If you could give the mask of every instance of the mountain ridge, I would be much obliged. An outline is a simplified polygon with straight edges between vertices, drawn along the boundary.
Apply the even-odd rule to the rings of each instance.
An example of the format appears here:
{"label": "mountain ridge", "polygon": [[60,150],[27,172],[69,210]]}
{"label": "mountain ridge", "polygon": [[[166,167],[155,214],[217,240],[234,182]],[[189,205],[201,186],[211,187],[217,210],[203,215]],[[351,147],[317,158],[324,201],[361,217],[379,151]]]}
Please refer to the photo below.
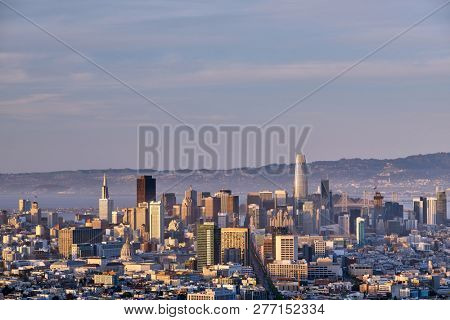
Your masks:
{"label": "mountain ridge", "polygon": [[[450,152],[440,152],[438,153],[413,155],[401,158],[389,159],[369,159],[355,158],[323,161],[315,161],[308,164],[309,170],[310,189],[317,184],[321,178],[329,178],[334,190],[346,191],[350,188],[356,189],[384,185],[393,189],[408,186],[411,190],[429,188],[434,185],[450,186]],[[188,185],[193,185],[199,190],[215,191],[221,188],[225,188],[242,193],[267,189],[271,190],[283,188],[291,192],[295,164],[270,164],[261,167],[248,169],[240,168],[225,170],[198,170],[188,171],[184,170],[170,171],[145,170],[145,173],[155,176],[159,187],[158,192],[169,192],[182,193]],[[34,193],[43,194],[73,193],[78,194],[97,194],[100,190],[102,175],[107,174],[112,193],[123,194],[133,194],[135,190],[135,181],[138,170],[125,168],[123,169],[96,169],[70,170],[47,172],[13,173],[0,173],[0,194]],[[259,172],[267,173],[269,169],[281,171],[282,174],[263,176]]]}

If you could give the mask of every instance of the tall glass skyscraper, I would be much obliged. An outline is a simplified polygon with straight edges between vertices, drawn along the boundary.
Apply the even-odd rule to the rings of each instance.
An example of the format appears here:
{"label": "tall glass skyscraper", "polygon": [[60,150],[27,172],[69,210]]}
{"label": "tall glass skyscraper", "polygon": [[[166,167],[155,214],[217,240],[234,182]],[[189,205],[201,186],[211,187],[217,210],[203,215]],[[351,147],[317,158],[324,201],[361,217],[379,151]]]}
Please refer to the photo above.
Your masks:
{"label": "tall glass skyscraper", "polygon": [[306,157],[302,154],[297,154],[296,157],[295,171],[294,186],[294,199],[298,201],[299,200],[305,200],[308,195],[308,189],[307,170]]}

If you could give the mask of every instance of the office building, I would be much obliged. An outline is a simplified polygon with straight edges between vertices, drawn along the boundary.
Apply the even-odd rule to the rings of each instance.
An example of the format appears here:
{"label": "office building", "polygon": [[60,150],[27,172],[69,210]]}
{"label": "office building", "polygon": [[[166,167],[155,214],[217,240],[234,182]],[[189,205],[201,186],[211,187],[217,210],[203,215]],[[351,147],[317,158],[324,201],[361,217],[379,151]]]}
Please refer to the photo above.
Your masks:
{"label": "office building", "polygon": [[95,229],[83,227],[74,227],[70,228],[61,229],[58,234],[58,247],[60,255],[68,260],[71,256],[72,250],[72,244],[93,244],[102,242],[102,237],[103,231],[100,229]]}
{"label": "office building", "polygon": [[181,205],[181,219],[185,225],[192,224],[196,223],[198,219],[197,195],[197,191],[193,190],[191,185],[185,192],[185,196]]}
{"label": "office building", "polygon": [[226,213],[219,212],[217,216],[217,224],[219,228],[225,228],[229,227],[228,214]]}
{"label": "office building", "polygon": [[106,175],[105,173],[103,179],[102,191],[102,195],[100,199],[99,200],[99,218],[106,221],[109,223],[113,222],[112,221],[112,213],[114,204],[112,199],[109,198],[109,194]]}
{"label": "office building", "polygon": [[419,221],[417,222],[422,225],[427,224],[427,217],[428,213],[427,206],[427,198],[425,197],[417,197],[413,198],[413,208],[415,215],[415,219]]}
{"label": "office building", "polygon": [[31,209],[31,201],[26,199],[19,199],[18,209],[20,213],[29,212]]}
{"label": "office building", "polygon": [[164,212],[171,216],[173,215],[173,207],[176,203],[176,197],[175,193],[163,193],[161,196],[161,201],[163,206]]}
{"label": "office building", "polygon": [[259,192],[261,207],[267,210],[275,209],[274,208],[274,204],[273,193],[270,191],[262,191],[260,192]]}
{"label": "office building", "polygon": [[294,261],[298,260],[298,237],[293,235],[275,235],[275,255],[274,260],[289,260]]}
{"label": "office building", "polygon": [[358,217],[356,220],[356,235],[357,245],[362,246],[366,245],[365,244],[365,219]]}
{"label": "office building", "polygon": [[239,263],[243,265],[249,265],[249,232],[247,228],[221,228],[221,259],[222,263],[226,263],[226,253],[230,254],[230,249],[236,249],[234,251],[239,251]]}
{"label": "office building", "polygon": [[206,221],[218,223],[218,214],[220,211],[221,202],[220,198],[210,196],[205,198],[204,199],[205,214],[204,217]]}
{"label": "office building", "polygon": [[164,242],[164,215],[162,203],[159,201],[153,201],[149,203],[149,230],[148,230],[150,237],[150,241],[153,243],[162,245]]}
{"label": "office building", "polygon": [[427,223],[425,224],[432,225],[436,225],[437,211],[437,198],[433,197],[428,197],[427,200]]}
{"label": "office building", "polygon": [[378,220],[384,220],[384,208],[383,201],[384,197],[382,196],[380,192],[376,192],[374,196],[374,213],[372,218],[371,225],[372,227],[376,227]]}
{"label": "office building", "polygon": [[288,195],[286,190],[275,190],[274,193],[274,204],[275,210],[277,210],[281,208],[286,208],[288,204]]}
{"label": "office building", "polygon": [[52,228],[57,225],[58,225],[59,221],[58,213],[56,212],[49,212],[47,216],[47,224],[48,228]]}
{"label": "office building", "polygon": [[315,240],[314,243],[314,255],[317,257],[325,257],[326,253],[326,241],[322,240]]}
{"label": "office building", "polygon": [[297,281],[302,281],[307,280],[308,276],[308,264],[305,260],[295,261],[282,260],[278,260],[268,264],[267,267],[268,272],[271,278],[278,279],[289,279]]}
{"label": "office building", "polygon": [[349,214],[345,214],[338,217],[339,233],[340,234],[344,236],[349,236],[350,234],[350,218]]}
{"label": "office building", "polygon": [[447,198],[446,193],[445,191],[437,190],[436,195],[437,202],[436,205],[436,224],[440,225],[445,224],[446,224],[447,216]]}
{"label": "office building", "polygon": [[262,229],[266,228],[267,224],[267,213],[265,209],[264,208],[260,208],[258,205],[254,204],[249,204],[247,210],[247,214],[249,222],[249,226],[256,229]]}
{"label": "office building", "polygon": [[33,202],[31,206],[30,212],[31,216],[31,222],[33,225],[37,225],[41,224],[41,210],[39,207],[38,202]]}
{"label": "office building", "polygon": [[156,201],[156,180],[151,176],[140,176],[137,180],[137,205],[140,203],[145,202]]}
{"label": "office building", "polygon": [[202,271],[204,266],[207,266],[220,264],[221,242],[221,232],[219,228],[212,222],[208,222],[197,226],[197,270]]}

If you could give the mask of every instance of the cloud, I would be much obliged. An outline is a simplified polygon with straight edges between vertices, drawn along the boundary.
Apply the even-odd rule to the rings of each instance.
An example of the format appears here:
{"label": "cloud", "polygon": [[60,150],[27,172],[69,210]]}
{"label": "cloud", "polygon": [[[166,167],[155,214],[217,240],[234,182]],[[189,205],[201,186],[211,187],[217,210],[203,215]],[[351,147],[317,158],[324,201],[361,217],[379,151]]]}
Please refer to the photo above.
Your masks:
{"label": "cloud", "polygon": [[[206,66],[191,72],[168,75],[148,80],[142,79],[148,86],[162,86],[227,85],[241,83],[255,83],[285,81],[314,80],[321,79],[326,80],[334,76],[355,63],[357,59],[345,61],[316,61],[285,64],[224,64],[217,66]],[[382,79],[424,77],[445,76],[450,76],[450,58],[420,61],[416,60],[367,60],[346,74],[345,79]]]}

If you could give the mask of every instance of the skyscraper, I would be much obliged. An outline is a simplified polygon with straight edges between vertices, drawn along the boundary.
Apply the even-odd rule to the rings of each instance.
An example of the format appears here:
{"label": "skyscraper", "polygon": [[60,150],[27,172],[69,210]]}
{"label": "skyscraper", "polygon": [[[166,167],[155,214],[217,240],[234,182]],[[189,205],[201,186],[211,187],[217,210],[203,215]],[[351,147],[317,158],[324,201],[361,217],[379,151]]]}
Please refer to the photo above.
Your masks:
{"label": "skyscraper", "polygon": [[349,236],[350,234],[350,218],[349,214],[345,214],[338,217],[339,231],[340,234],[345,236]]}
{"label": "skyscraper", "polygon": [[31,206],[30,212],[31,216],[31,223],[35,225],[39,225],[41,222],[41,210],[39,207],[38,202],[33,202]]}
{"label": "skyscraper", "polygon": [[47,218],[47,225],[50,229],[51,228],[58,224],[58,213],[56,212],[49,212]]}
{"label": "skyscraper", "polygon": [[384,198],[380,192],[376,192],[374,196],[374,212],[372,220],[372,227],[374,227],[377,225],[377,221],[380,220],[384,219],[384,209],[383,200]]}
{"label": "skyscraper", "polygon": [[413,208],[415,215],[415,217],[419,224],[427,224],[427,198],[425,197],[416,197],[414,198],[413,199]]}
{"label": "skyscraper", "polygon": [[230,260],[226,258],[230,255],[230,251],[232,251],[234,257],[236,254],[238,251],[239,260],[240,264],[245,265],[249,265],[249,233],[247,228],[221,228],[221,259],[222,263],[226,263]]}
{"label": "skyscraper", "polygon": [[181,218],[183,222],[185,225],[192,224],[196,223],[197,221],[198,216],[197,197],[197,191],[192,189],[191,185],[185,192],[185,196],[182,202],[181,211]]}
{"label": "skyscraper", "polygon": [[151,176],[140,176],[137,180],[137,204],[144,202],[156,201],[156,180]]}
{"label": "skyscraper", "polygon": [[307,171],[306,156],[300,153],[296,155],[295,171],[294,186],[294,200],[297,201],[306,199],[308,195],[308,188]]}
{"label": "skyscraper", "polygon": [[321,205],[326,207],[327,209],[330,201],[330,191],[329,180],[321,180],[320,188],[321,200]]}
{"label": "skyscraper", "polygon": [[88,243],[93,244],[102,242],[102,230],[82,227],[78,228],[73,227],[71,228],[66,228],[59,231],[58,236],[58,245],[59,253],[65,258],[70,258],[72,251],[72,244],[84,244]]}
{"label": "skyscraper", "polygon": [[149,233],[151,241],[157,244],[164,244],[164,214],[162,204],[160,201],[153,201],[149,203]]}
{"label": "skyscraper", "polygon": [[166,213],[170,216],[174,215],[173,214],[173,207],[176,203],[176,197],[175,193],[163,193],[161,196],[161,201],[163,205],[164,211]]}
{"label": "skyscraper", "polygon": [[29,200],[23,199],[19,199],[19,203],[18,208],[20,213],[27,212],[31,210],[31,201]]}
{"label": "skyscraper", "polygon": [[357,245],[360,246],[364,246],[365,242],[365,219],[358,217],[356,220],[356,231]]}
{"label": "skyscraper", "polygon": [[275,236],[275,255],[274,260],[287,260],[294,261],[298,260],[298,237],[293,235],[272,235]]}
{"label": "skyscraper", "polygon": [[436,225],[437,209],[437,198],[433,197],[428,197],[427,200],[427,224],[430,225]]}
{"label": "skyscraper", "polygon": [[206,221],[218,223],[218,214],[220,211],[220,198],[214,197],[208,197],[203,200],[205,205],[205,217]]}
{"label": "skyscraper", "polygon": [[220,263],[220,254],[221,236],[220,229],[216,227],[213,222],[207,222],[201,225],[198,225],[197,230],[197,270],[201,271],[204,266],[215,265]]}
{"label": "skyscraper", "polygon": [[445,224],[447,219],[447,200],[446,193],[445,191],[437,190],[436,195],[437,200],[436,217],[436,224],[441,225],[441,224]]}
{"label": "skyscraper", "polygon": [[114,204],[113,205],[113,200],[109,198],[109,193],[108,189],[107,182],[106,174],[104,174],[103,180],[102,191],[102,195],[100,199],[99,200],[99,218],[103,220],[108,221],[108,223],[112,223],[112,212]]}
{"label": "skyscraper", "polygon": [[275,190],[274,195],[274,205],[276,210],[287,206],[287,202],[288,194],[286,190]]}

